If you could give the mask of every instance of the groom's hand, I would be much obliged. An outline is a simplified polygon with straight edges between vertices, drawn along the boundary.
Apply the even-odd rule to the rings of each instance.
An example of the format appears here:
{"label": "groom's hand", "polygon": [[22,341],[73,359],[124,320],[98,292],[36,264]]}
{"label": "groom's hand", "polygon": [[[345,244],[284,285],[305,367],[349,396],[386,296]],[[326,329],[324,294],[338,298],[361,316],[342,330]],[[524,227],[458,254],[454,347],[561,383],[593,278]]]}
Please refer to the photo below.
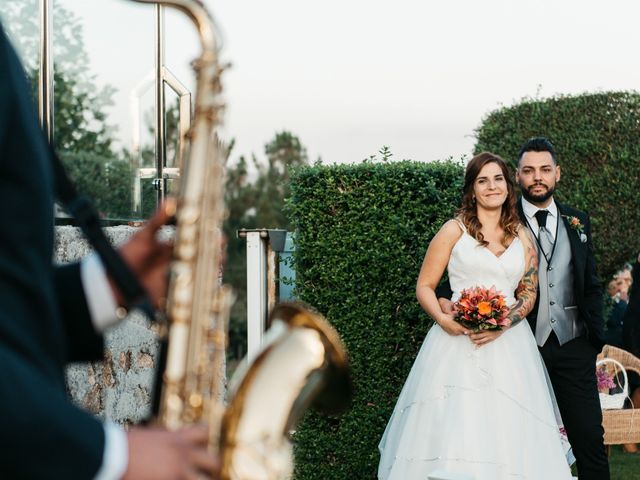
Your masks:
{"label": "groom's hand", "polygon": [[446,332],[450,335],[454,336],[463,335],[469,335],[469,330],[459,323],[454,320],[453,315],[447,314],[437,322],[440,326]]}
{"label": "groom's hand", "polygon": [[450,315],[453,315],[454,311],[454,307],[453,309],[454,304],[451,300],[444,298],[438,298],[438,302],[443,313]]}
{"label": "groom's hand", "polygon": [[456,336],[459,335],[469,335],[470,331],[454,319],[454,303],[445,298],[438,298],[438,302],[443,314],[443,318],[440,318],[437,323],[450,335]]}

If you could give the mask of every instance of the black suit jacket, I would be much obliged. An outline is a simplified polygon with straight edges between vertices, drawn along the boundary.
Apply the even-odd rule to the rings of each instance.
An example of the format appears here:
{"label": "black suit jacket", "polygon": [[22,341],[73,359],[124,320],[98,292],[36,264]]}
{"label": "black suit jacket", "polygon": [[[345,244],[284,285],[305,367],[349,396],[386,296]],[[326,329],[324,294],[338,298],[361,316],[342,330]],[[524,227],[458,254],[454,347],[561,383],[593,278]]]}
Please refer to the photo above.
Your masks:
{"label": "black suit jacket", "polygon": [[23,70],[0,25],[0,208],[2,212],[2,227],[0,231],[0,478],[91,479],[101,465],[104,446],[104,432],[101,422],[72,404],[65,394],[64,367],[70,361],[97,359],[102,355],[102,339],[93,329],[82,287],[78,264],[55,268],[52,264],[53,252],[53,182],[48,148],[38,123]]}
{"label": "black suit jacket", "polygon": [[[591,236],[590,220],[587,214],[564,205],[556,201],[559,213],[568,231],[572,256],[572,264],[574,272],[574,286],[580,317],[586,326],[589,340],[599,352],[604,344],[604,336],[603,303],[601,285],[597,276]],[[577,217],[582,225],[587,241],[583,243],[578,233],[569,226],[568,217]],[[452,292],[448,280],[437,289],[436,295],[441,298],[451,298]],[[526,316],[534,333],[536,326],[539,297],[538,295],[533,310]],[[522,207],[522,202],[518,200],[518,210],[522,222],[526,225],[526,219]]]}

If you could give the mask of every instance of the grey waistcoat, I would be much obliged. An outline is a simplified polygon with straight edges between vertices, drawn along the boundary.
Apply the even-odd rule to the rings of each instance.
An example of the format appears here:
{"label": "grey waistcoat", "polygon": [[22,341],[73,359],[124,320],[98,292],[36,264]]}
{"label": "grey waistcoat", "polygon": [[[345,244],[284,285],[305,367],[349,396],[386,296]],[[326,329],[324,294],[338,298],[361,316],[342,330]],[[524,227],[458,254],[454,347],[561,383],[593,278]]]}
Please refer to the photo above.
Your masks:
{"label": "grey waistcoat", "polygon": [[535,335],[538,346],[543,346],[552,330],[555,333],[561,345],[585,333],[584,324],[579,320],[574,291],[574,279],[572,263],[572,256],[567,229],[563,221],[559,218],[554,250],[550,266],[540,250],[539,244],[537,244],[539,263],[539,305],[538,309]]}

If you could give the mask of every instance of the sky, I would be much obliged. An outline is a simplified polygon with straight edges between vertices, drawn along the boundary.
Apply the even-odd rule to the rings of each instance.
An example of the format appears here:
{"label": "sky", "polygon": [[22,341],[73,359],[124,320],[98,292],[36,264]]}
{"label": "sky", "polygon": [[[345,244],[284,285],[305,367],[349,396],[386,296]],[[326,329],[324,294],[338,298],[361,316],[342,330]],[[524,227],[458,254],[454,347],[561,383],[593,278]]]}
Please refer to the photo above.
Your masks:
{"label": "sky", "polygon": [[[242,154],[263,157],[264,144],[278,131],[288,130],[298,136],[313,160],[319,157],[326,163],[358,162],[387,145],[396,159],[433,160],[470,155],[474,145],[474,130],[491,110],[513,104],[525,97],[546,98],[553,95],[612,90],[635,90],[640,86],[639,30],[640,3],[633,0],[594,1],[590,0],[462,0],[432,1],[326,0],[319,2],[295,0],[206,0],[224,36],[223,59],[233,64],[224,77],[224,95],[227,106],[223,136],[237,142],[231,159]],[[120,0],[52,0],[74,12],[81,20],[97,83],[114,85],[118,91],[109,117],[118,128],[118,137],[123,146],[131,143],[130,93],[153,67],[153,7]],[[187,85],[192,86],[193,76],[187,63],[198,54],[197,39],[189,23],[179,13],[171,12],[166,15],[166,66]],[[152,105],[153,93],[151,88],[143,98],[143,105]]]}

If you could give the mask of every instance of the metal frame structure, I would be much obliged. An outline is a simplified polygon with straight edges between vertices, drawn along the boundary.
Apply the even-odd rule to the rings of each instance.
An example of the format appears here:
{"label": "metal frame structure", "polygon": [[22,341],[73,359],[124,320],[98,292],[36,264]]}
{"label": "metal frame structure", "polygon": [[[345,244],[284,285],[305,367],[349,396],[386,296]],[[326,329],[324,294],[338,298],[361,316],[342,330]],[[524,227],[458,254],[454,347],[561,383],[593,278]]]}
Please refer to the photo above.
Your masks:
{"label": "metal frame structure", "polygon": [[[165,65],[164,45],[164,6],[155,5],[155,66],[152,80],[147,77],[132,91],[133,134],[132,140],[135,177],[133,184],[133,211],[141,214],[141,178],[153,178],[157,193],[157,202],[161,202],[166,194],[167,180],[178,178],[186,148],[186,138],[191,122],[191,93],[187,88]],[[53,28],[53,0],[40,0],[40,63],[38,90],[39,122],[49,141],[53,144],[54,134],[54,68],[52,42]],[[155,139],[156,167],[140,168],[140,125],[139,98],[151,84],[155,84]],[[165,95],[165,84],[179,96],[179,142],[176,165],[173,167],[167,166],[166,150]]]}
{"label": "metal frame structure", "polygon": [[[155,5],[155,63],[154,72],[150,81],[148,76],[135,88],[131,95],[133,123],[132,147],[135,173],[133,187],[133,211],[139,214],[142,210],[142,195],[141,180],[152,178],[157,192],[158,205],[166,195],[167,187],[167,179],[179,179],[186,148],[186,136],[191,124],[191,93],[188,89],[165,65],[165,48],[164,7],[160,5]],[[140,144],[140,97],[150,86],[153,82],[155,89],[155,137],[156,167],[141,167]],[[165,85],[172,89],[179,97],[179,142],[176,166],[170,167],[167,163],[166,140],[166,104]]]}
{"label": "metal frame structure", "polygon": [[40,63],[38,89],[38,96],[39,118],[41,126],[49,142],[53,143],[54,123],[54,83],[53,60],[53,51],[51,46],[52,26],[52,21],[51,0],[40,0]]}
{"label": "metal frame structure", "polygon": [[182,167],[186,151],[186,138],[191,125],[191,93],[165,65],[162,71],[163,84],[167,86],[179,96],[179,142],[175,167],[167,166],[165,158],[161,171],[161,178],[157,173],[158,167],[142,167],[141,145],[140,134],[142,112],[140,108],[140,99],[152,85],[156,84],[155,71],[150,72],[132,91],[130,95],[130,113],[132,121],[132,166],[134,171],[133,188],[133,203],[132,208],[133,212],[140,214],[142,210],[142,195],[141,180],[153,178],[156,183],[161,179],[179,179],[179,173]]}
{"label": "metal frame structure", "polygon": [[165,58],[164,37],[164,7],[156,3],[155,8],[155,97],[156,110],[155,129],[156,165],[156,176],[154,183],[157,193],[157,203],[159,204],[164,197],[166,188],[166,180],[163,175],[163,170],[166,165],[166,145],[165,96],[163,74],[163,70]]}

